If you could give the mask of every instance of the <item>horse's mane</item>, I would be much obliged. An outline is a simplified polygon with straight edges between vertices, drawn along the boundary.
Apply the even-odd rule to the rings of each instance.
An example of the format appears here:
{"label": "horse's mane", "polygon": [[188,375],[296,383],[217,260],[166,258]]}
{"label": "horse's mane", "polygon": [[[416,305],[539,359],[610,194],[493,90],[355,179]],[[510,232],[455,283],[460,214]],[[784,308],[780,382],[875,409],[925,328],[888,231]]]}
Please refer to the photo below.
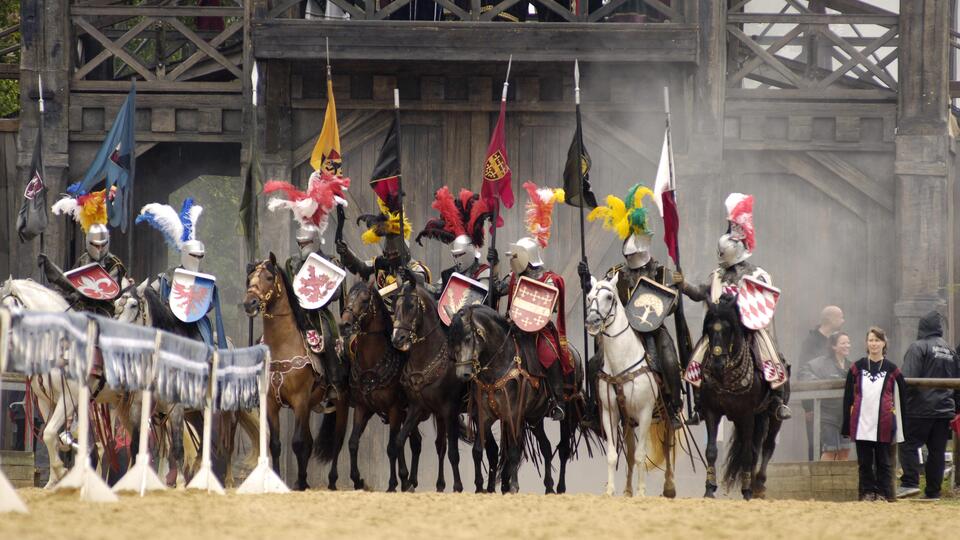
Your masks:
{"label": "horse's mane", "polygon": [[198,340],[202,338],[198,328],[195,324],[188,324],[178,319],[164,302],[159,292],[148,286],[143,291],[143,297],[148,309],[153,327],[162,330],[168,331],[177,335]]}
{"label": "horse's mane", "polygon": [[509,324],[507,320],[495,310],[484,304],[476,304],[464,307],[456,313],[452,320],[448,330],[448,337],[449,341],[454,342],[461,341],[467,337],[464,326],[464,318],[470,316],[475,322],[489,326],[498,326],[505,334],[509,328]]}
{"label": "horse's mane", "polygon": [[66,311],[70,306],[59,293],[34,281],[27,279],[8,279],[3,286],[3,293],[15,295],[27,309],[39,311]]}
{"label": "horse's mane", "polygon": [[278,265],[271,263],[270,262],[271,270],[281,279],[287,299],[294,317],[297,328],[303,333],[308,327],[305,310],[300,305],[286,273],[281,270]]}

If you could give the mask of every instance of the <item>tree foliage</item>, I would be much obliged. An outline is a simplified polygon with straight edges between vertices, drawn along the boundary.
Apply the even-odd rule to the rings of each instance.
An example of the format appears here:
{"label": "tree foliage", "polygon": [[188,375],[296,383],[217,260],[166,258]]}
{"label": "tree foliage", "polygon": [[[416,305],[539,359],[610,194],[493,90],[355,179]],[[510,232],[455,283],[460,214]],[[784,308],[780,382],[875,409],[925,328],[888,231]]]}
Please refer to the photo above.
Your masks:
{"label": "tree foliage", "polygon": [[[0,117],[14,116],[20,111],[20,95],[19,82],[15,80],[0,80]],[[20,0],[0,0],[0,29],[8,28],[19,23],[20,19]],[[16,44],[20,42],[20,32],[15,32],[0,38],[0,50]],[[0,63],[9,64],[20,64],[20,50],[12,52],[0,57]]]}

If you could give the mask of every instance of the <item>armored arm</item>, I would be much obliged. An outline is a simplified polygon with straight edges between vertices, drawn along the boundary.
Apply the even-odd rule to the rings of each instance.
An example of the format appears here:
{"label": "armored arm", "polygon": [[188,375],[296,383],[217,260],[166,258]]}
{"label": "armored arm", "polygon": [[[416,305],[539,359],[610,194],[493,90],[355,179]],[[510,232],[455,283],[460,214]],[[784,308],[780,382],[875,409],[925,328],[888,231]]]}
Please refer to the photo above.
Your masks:
{"label": "armored arm", "polygon": [[45,254],[39,253],[37,260],[38,266],[43,272],[48,284],[56,288],[62,293],[66,295],[75,293],[76,290],[72,283],[64,276],[63,272],[56,264],[49,260]]}
{"label": "armored arm", "polygon": [[708,284],[695,285],[685,281],[679,284],[681,292],[689,298],[697,302],[705,302],[709,295],[710,285]]}
{"label": "armored arm", "polygon": [[374,267],[359,259],[347,245],[343,243],[338,243],[337,248],[338,253],[345,268],[352,273],[359,276],[364,280],[368,279],[374,271]]}

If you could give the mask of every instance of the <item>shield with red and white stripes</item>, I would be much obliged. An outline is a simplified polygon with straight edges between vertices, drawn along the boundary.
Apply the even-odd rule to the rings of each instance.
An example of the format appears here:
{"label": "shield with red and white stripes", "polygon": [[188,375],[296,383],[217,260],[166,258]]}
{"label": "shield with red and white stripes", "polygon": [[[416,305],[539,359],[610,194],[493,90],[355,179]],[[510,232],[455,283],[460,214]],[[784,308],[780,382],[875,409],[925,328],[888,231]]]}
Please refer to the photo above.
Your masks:
{"label": "shield with red and white stripes", "polygon": [[751,277],[745,276],[738,287],[738,305],[743,325],[750,330],[759,330],[767,327],[772,320],[781,291],[777,288]]}

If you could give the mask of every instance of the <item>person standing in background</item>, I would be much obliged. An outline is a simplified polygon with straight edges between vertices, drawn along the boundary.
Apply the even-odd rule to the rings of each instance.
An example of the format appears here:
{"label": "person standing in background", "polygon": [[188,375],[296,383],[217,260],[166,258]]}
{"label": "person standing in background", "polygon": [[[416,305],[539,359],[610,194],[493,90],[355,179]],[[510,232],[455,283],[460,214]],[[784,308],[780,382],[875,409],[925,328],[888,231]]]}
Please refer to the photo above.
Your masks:
{"label": "person standing in background", "polygon": [[[946,446],[950,436],[950,422],[960,410],[960,390],[925,388],[906,388],[904,414],[907,419],[905,441],[900,446],[900,463],[903,471],[900,481],[899,498],[919,494],[920,452],[922,447],[926,445],[928,452],[924,470],[926,482],[925,499],[939,499],[944,475]],[[905,378],[960,378],[960,364],[955,353],[943,338],[942,316],[934,310],[919,319],[917,341],[911,344],[905,354],[902,369]]]}
{"label": "person standing in background", "polygon": [[903,401],[904,378],[898,367],[886,358],[887,346],[885,332],[877,327],[871,327],[867,334],[867,357],[859,359],[847,373],[843,403],[843,421],[841,433],[856,442],[859,477],[859,500],[864,501],[884,500],[895,503],[892,445],[904,441],[900,406]]}
{"label": "person standing in background", "polygon": [[[849,336],[841,331],[830,335],[828,342],[830,353],[819,357],[806,364],[798,373],[798,380],[844,380],[851,366],[847,358],[850,352],[851,344]],[[820,461],[832,460],[845,461],[849,458],[850,444],[842,440],[840,433],[843,417],[843,406],[842,399],[834,398],[821,400],[820,431]]]}
{"label": "person standing in background", "polygon": [[[842,310],[836,306],[831,305],[823,308],[820,314],[820,321],[817,327],[811,329],[802,342],[796,365],[799,373],[804,372],[807,365],[813,360],[822,356],[830,357],[832,352],[828,342],[831,335],[840,331],[845,321]],[[808,445],[808,460],[813,461],[815,456],[813,445],[813,411],[814,401],[805,399],[801,404],[805,412],[805,423]]]}

